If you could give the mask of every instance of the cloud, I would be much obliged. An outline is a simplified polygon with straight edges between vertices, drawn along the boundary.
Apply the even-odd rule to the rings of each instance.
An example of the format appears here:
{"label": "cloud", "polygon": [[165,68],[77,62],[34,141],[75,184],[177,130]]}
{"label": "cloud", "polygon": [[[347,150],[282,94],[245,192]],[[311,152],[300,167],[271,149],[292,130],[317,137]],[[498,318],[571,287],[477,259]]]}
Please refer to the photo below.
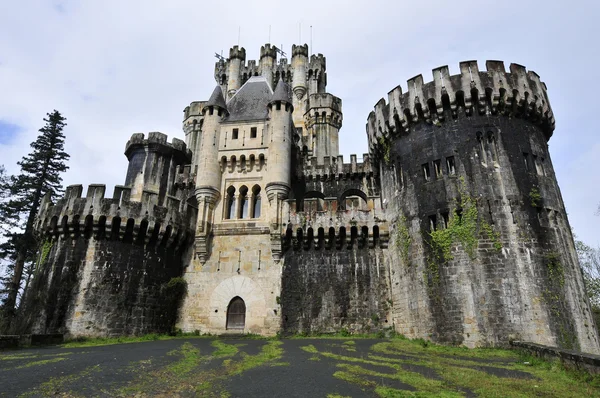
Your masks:
{"label": "cloud", "polygon": [[0,145],[10,145],[17,138],[17,134],[23,129],[20,126],[0,119]]}
{"label": "cloud", "polygon": [[[600,5],[587,1],[585,7],[569,3],[537,1],[520,2],[517,8],[512,2],[479,1],[460,7],[452,2],[433,0],[428,2],[352,1],[304,1],[299,3],[256,1],[202,2],[191,0],[70,1],[22,0],[0,4],[0,118],[23,128],[8,144],[0,144],[0,160],[14,173],[17,160],[28,152],[46,113],[58,108],[67,118],[67,150],[72,155],[65,183],[105,183],[109,186],[123,183],[127,163],[123,153],[125,143],[133,132],[159,131],[181,138],[182,109],[192,101],[207,99],[214,87],[214,52],[227,54],[229,48],[238,42],[238,29],[249,59],[258,59],[260,46],[269,40],[269,26],[272,41],[289,53],[292,45],[301,42],[313,43],[312,50],[327,56],[328,90],[343,99],[344,124],[340,134],[340,149],[344,154],[368,152],[365,131],[366,118],[376,102],[399,84],[406,90],[406,80],[418,74],[431,81],[431,69],[447,63],[456,74],[460,60],[479,59],[481,67],[486,59],[501,59],[522,64],[539,73],[548,86],[558,125],[550,144],[551,155],[575,229],[585,241],[600,241],[600,228],[587,227],[599,223],[575,198],[584,195],[591,204],[600,202],[598,191],[590,182],[595,180],[597,155],[584,155],[600,142],[593,117],[599,82],[593,76],[600,54],[591,50],[589,40],[598,36],[597,18]],[[577,176],[582,185],[571,185],[574,163],[580,164]]]}

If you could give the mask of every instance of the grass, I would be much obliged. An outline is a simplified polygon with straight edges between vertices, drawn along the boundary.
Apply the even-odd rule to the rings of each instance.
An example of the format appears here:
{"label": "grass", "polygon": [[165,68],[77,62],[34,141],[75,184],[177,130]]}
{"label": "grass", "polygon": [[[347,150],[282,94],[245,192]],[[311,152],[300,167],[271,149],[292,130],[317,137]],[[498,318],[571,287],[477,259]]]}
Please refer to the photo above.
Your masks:
{"label": "grass", "polygon": [[[479,396],[492,397],[529,397],[533,396],[556,397],[581,397],[600,396],[600,377],[594,377],[584,373],[565,370],[559,362],[548,362],[512,351],[500,349],[471,349],[438,345],[420,340],[408,340],[401,337],[377,343],[371,346],[368,354],[358,357],[349,352],[342,354],[325,349],[319,350],[313,344],[301,348],[313,357],[318,356],[333,362],[337,369],[333,374],[334,377],[373,392],[381,397],[455,397],[464,396],[467,390]],[[415,391],[400,390],[392,387],[394,382],[400,382],[413,387]]]}
{"label": "grass", "polygon": [[[424,340],[409,340],[402,337],[362,344],[345,337],[336,341],[329,342],[318,340],[298,344],[306,357],[293,360],[319,361],[319,367],[331,370],[323,376],[336,378],[339,384],[349,383],[363,390],[365,394],[383,397],[456,397],[470,393],[484,397],[581,397],[600,396],[600,378],[583,373],[565,370],[559,362],[550,362],[509,350],[484,348],[474,349],[438,345]],[[249,343],[214,338],[209,344],[200,344],[191,340],[183,341],[163,358],[147,358],[120,369],[130,376],[118,385],[92,386],[106,396],[124,397],[135,396],[196,396],[229,397],[225,387],[234,377],[259,367],[275,368],[295,365],[286,362],[282,341],[266,339],[264,343],[254,345],[253,354],[249,354],[242,349]],[[98,372],[112,369],[92,366],[76,373],[52,378],[24,396],[75,396],[88,393],[70,391],[86,381],[95,379]],[[71,359],[84,352],[63,353],[44,355],[21,353],[5,355],[0,357],[12,370],[30,368],[36,373],[37,367]],[[271,370],[265,368],[263,377],[269,377]],[[333,392],[327,397],[338,398],[343,397]]]}

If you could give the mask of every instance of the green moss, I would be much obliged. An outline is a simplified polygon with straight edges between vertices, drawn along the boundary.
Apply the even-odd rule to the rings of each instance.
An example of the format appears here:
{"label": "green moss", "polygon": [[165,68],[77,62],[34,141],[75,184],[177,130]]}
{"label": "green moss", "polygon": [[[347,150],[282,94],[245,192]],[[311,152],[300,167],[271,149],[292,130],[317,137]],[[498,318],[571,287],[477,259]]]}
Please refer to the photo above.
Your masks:
{"label": "green moss", "polygon": [[529,197],[531,206],[537,208],[537,207],[541,207],[542,203],[542,197],[537,187],[532,187],[529,193]]}
{"label": "green moss", "polygon": [[466,183],[463,177],[460,177],[458,187],[459,197],[454,210],[449,218],[446,228],[434,230],[429,233],[430,238],[429,243],[433,250],[434,256],[433,260],[437,263],[451,261],[453,258],[451,250],[454,245],[460,244],[471,259],[475,258],[477,249],[479,242],[480,232],[483,231],[488,239],[492,240],[496,250],[500,250],[502,246],[499,233],[494,231],[488,223],[483,220],[479,221],[479,216],[476,200],[468,194]]}
{"label": "green moss", "polygon": [[410,247],[412,240],[408,227],[408,224],[405,216],[403,214],[398,220],[396,227],[396,237],[395,241],[397,250],[400,252],[400,257],[406,266],[410,266]]}
{"label": "green moss", "polygon": [[51,250],[53,246],[53,242],[49,239],[47,239],[43,244],[41,247],[41,251],[39,261],[39,266],[43,265],[47,260]]}
{"label": "green moss", "polygon": [[383,137],[379,137],[378,142],[381,148],[382,153],[384,162],[387,165],[389,165],[391,161],[391,154],[390,156],[391,151],[391,147],[389,142]]}

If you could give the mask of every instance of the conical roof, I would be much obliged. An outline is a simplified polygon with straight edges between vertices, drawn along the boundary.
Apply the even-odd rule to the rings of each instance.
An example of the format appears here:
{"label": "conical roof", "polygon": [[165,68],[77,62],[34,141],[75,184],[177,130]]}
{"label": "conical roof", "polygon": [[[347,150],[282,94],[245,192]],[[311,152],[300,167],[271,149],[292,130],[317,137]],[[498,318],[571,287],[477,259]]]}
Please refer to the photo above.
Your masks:
{"label": "conical roof", "polygon": [[224,97],[220,86],[218,85],[217,85],[214,90],[211,96],[205,106],[217,106],[227,110],[227,109]]}
{"label": "conical roof", "polygon": [[291,94],[289,87],[283,80],[284,79],[280,79],[274,92],[272,97],[271,102],[282,101],[280,102],[292,103]]}

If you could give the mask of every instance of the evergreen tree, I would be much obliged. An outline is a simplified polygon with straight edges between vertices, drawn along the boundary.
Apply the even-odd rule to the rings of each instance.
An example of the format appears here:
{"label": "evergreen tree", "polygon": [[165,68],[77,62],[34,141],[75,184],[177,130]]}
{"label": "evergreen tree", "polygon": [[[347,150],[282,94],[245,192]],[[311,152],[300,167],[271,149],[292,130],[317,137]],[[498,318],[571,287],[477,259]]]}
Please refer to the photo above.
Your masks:
{"label": "evergreen tree", "polygon": [[8,274],[4,282],[4,292],[3,312],[5,322],[4,329],[8,328],[11,321],[15,314],[15,309],[23,275],[23,271],[27,264],[32,265],[37,249],[37,243],[33,226],[43,197],[48,193],[52,199],[62,192],[62,180],[61,173],[68,169],[66,162],[70,157],[64,150],[64,137],[62,130],[66,126],[65,119],[58,111],[54,110],[43,120],[47,123],[38,131],[41,133],[31,145],[33,150],[18,163],[22,172],[16,176],[11,176],[7,185],[7,192],[8,198],[0,203],[0,220],[8,229],[4,234],[4,240],[0,245],[0,258],[8,264],[7,268]]}

